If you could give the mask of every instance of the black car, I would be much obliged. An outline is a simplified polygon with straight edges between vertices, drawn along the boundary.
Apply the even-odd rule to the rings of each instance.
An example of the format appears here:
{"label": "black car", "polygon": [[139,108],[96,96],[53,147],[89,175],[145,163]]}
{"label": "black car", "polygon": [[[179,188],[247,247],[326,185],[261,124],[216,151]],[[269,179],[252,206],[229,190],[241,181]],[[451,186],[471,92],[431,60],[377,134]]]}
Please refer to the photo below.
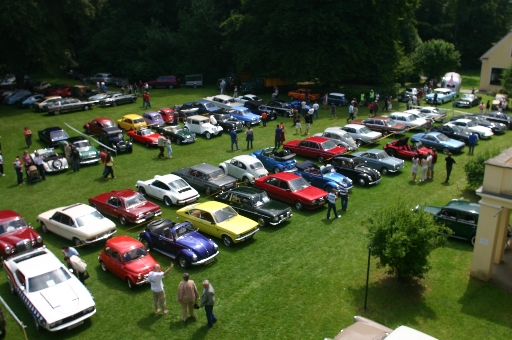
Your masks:
{"label": "black car", "polygon": [[137,95],[133,94],[125,94],[113,92],[106,96],[106,97],[99,101],[99,105],[103,106],[104,107],[110,106],[114,107],[120,104],[133,103],[135,103],[137,99]]}
{"label": "black car", "polygon": [[236,132],[242,132],[245,126],[244,123],[239,120],[238,119],[231,116],[230,114],[221,112],[215,112],[217,113],[212,113],[217,122],[218,125],[222,127],[224,131],[229,132],[234,128]]}
{"label": "black car", "polygon": [[287,219],[293,216],[290,207],[282,203],[270,199],[265,191],[254,187],[242,186],[219,194],[215,196],[215,200],[232,206],[238,213],[258,222],[259,226],[264,227],[267,223],[273,225],[277,225],[283,222]]}
{"label": "black car", "polygon": [[483,97],[479,97],[474,94],[464,94],[463,96],[454,102],[453,102],[452,106],[457,107],[464,107],[471,108],[471,107],[479,105]]}
{"label": "black car", "polygon": [[122,130],[117,127],[110,127],[106,128],[103,128],[100,133],[99,137],[99,141],[104,144],[111,148],[116,150],[116,153],[132,153],[133,149],[132,143],[124,139],[124,135]]}
{"label": "black car", "polygon": [[195,133],[192,133],[186,129],[180,126],[166,126],[162,127],[156,127],[155,130],[159,133],[163,133],[163,135],[169,138],[173,142],[179,145],[182,144],[187,144],[192,143],[196,141],[196,137]]}
{"label": "black car", "polygon": [[443,125],[441,126],[433,127],[432,130],[434,132],[440,132],[449,137],[450,138],[454,139],[459,140],[467,144],[469,143],[469,137],[471,133],[463,131],[463,129],[458,126],[454,125]]}
{"label": "black car", "polygon": [[182,168],[172,172],[172,173],[182,178],[197,190],[203,190],[208,195],[217,192],[222,192],[237,187],[237,178],[224,174],[223,170],[216,166],[205,163],[200,164],[189,167]]}
{"label": "black car", "polygon": [[66,141],[69,137],[69,136],[64,130],[59,127],[50,127],[43,130],[39,131],[38,132],[39,140],[41,141],[50,147],[58,147],[60,142]]}
{"label": "black car", "polygon": [[263,112],[267,112],[267,121],[271,120],[275,120],[277,118],[277,114],[276,111],[266,105],[265,105],[263,101],[251,100],[244,102],[244,107],[248,108],[251,112],[260,116],[261,116]]}
{"label": "black car", "polygon": [[293,115],[292,109],[289,103],[284,102],[279,100],[273,100],[266,104],[267,108],[271,109],[276,112],[276,114],[280,115],[284,117],[292,117]]}
{"label": "black car", "polygon": [[497,111],[491,111],[484,115],[485,116],[487,120],[494,122],[501,123],[507,126],[508,130],[512,128],[512,118],[506,113],[501,112]]}
{"label": "black car", "polygon": [[348,177],[359,184],[364,186],[378,184],[381,180],[381,175],[379,171],[374,169],[367,166],[366,165],[365,161],[360,158],[350,155],[340,156],[334,157],[327,162],[332,165],[338,173],[342,174],[347,177]]}
{"label": "black car", "polygon": [[[219,110],[219,108],[212,102],[208,100],[199,100],[195,102],[189,102],[185,103],[179,107],[178,111],[184,111],[192,109],[197,109],[193,115],[202,115],[211,113]],[[181,112],[180,113],[180,117],[182,117]]]}

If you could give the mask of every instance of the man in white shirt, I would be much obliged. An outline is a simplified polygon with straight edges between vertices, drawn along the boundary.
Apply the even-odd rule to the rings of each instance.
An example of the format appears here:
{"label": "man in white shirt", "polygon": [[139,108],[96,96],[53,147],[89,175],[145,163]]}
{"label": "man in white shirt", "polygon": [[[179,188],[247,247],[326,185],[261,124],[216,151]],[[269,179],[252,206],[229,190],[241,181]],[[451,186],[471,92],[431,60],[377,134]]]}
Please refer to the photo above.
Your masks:
{"label": "man in white shirt", "polygon": [[216,127],[217,123],[217,122],[213,114],[210,114],[209,118],[210,124],[215,125]]}
{"label": "man in white shirt", "polygon": [[[171,263],[170,267],[163,273],[159,264],[155,264],[153,270],[148,275],[148,280],[150,283],[153,296],[153,304],[155,308],[155,313],[158,314],[162,311],[163,316],[168,313],[168,310],[165,310],[166,304],[165,294],[164,290],[163,279],[168,272],[173,268],[173,263]],[[160,305],[161,309],[158,308]]]}
{"label": "man in white shirt", "polygon": [[315,119],[318,119],[318,115],[319,105],[317,101],[316,100],[312,107],[314,111],[314,115]]}

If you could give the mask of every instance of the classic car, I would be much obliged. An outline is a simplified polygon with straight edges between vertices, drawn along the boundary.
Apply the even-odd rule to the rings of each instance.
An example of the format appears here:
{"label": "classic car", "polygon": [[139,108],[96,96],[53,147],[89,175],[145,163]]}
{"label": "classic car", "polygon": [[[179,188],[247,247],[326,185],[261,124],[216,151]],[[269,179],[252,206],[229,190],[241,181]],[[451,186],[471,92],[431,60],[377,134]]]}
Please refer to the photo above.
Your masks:
{"label": "classic car", "polygon": [[288,93],[288,97],[293,100],[305,100],[306,98],[306,94],[307,94],[310,101],[317,101],[320,96],[320,94],[316,93],[312,93],[312,90],[303,88],[299,88],[299,89],[293,91],[289,91]]}
{"label": "classic car", "polygon": [[268,172],[260,161],[256,158],[249,155],[241,155],[225,161],[219,164],[219,166],[224,172],[224,173],[232,176],[240,180],[246,184],[253,184],[255,179],[268,175]]}
{"label": "classic car", "polygon": [[253,94],[245,94],[245,95],[234,98],[234,100],[243,104],[247,101],[257,101],[261,103],[261,104],[265,104],[264,103],[263,99]]}
{"label": "classic car", "polygon": [[506,103],[508,108],[508,95],[506,94],[498,94],[500,93],[496,94],[494,100],[492,100],[491,109],[494,110],[498,110],[498,109],[502,103]]}
{"label": "classic car", "polygon": [[271,108],[267,107],[264,103],[259,101],[249,100],[244,103],[244,107],[246,107],[252,113],[256,115],[262,117],[260,116],[264,113],[263,112],[267,113],[267,121],[274,120],[277,118],[277,113]]}
{"label": "classic car", "polygon": [[117,124],[120,129],[127,130],[136,130],[147,127],[147,124],[143,117],[137,114],[130,114],[123,116],[123,118],[117,120]]}
{"label": "classic car", "polygon": [[398,101],[405,102],[406,102],[410,99],[408,98],[418,94],[418,89],[416,88],[412,88],[408,87],[398,95],[397,96]]}
{"label": "classic car", "polygon": [[469,119],[470,119],[480,126],[486,127],[491,129],[494,134],[504,134],[508,128],[505,124],[488,120],[487,117],[488,116],[476,114],[470,114],[463,117]]}
{"label": "classic car", "polygon": [[398,123],[401,123],[407,126],[408,129],[415,129],[420,130],[432,127],[431,126],[431,122],[428,121],[412,113],[395,112],[388,116]]}
{"label": "classic car", "polygon": [[218,202],[208,201],[210,202],[191,204],[176,211],[179,220],[183,222],[189,222],[200,231],[218,238],[222,239],[225,246],[229,247],[236,243],[245,241],[253,237],[255,233],[259,231],[258,223],[252,220],[238,214],[231,206]]}
{"label": "classic car", "polygon": [[[83,100],[87,100],[92,96],[98,93],[98,91],[94,89],[93,91],[89,86],[81,85],[75,85],[70,87],[71,96],[78,99]],[[94,106],[98,103],[94,102],[93,104]]]}
{"label": "classic car", "polygon": [[343,175],[336,172],[334,168],[330,165],[326,166],[319,166],[312,162],[307,160],[296,165],[298,170],[294,173],[298,174],[309,182],[314,186],[324,190],[328,193],[333,189],[339,189],[340,186],[344,178],[347,178],[347,186],[349,190],[353,188],[353,184],[351,179]]}
{"label": "classic car", "polygon": [[466,107],[470,108],[474,106],[478,106],[481,102],[482,101],[482,97],[480,97],[474,94],[463,94],[462,97],[457,100],[453,102],[452,106],[457,107]]}
{"label": "classic car", "polygon": [[137,95],[133,94],[124,94],[115,92],[111,92],[113,93],[110,93],[99,101],[99,105],[106,107],[110,106],[114,107],[121,104],[131,103],[135,103],[137,99]]}
{"label": "classic car", "polygon": [[310,209],[316,209],[326,204],[326,197],[328,193],[312,185],[304,178],[294,173],[283,172],[256,179],[254,185],[256,187],[266,191],[268,196],[293,204],[297,210]]}
{"label": "classic car", "polygon": [[278,173],[282,171],[296,171],[296,165],[295,154],[287,150],[283,150],[279,151],[273,147],[267,147],[267,148],[260,150],[255,151],[249,155],[255,157],[261,161],[263,165],[266,169],[275,173]]}
{"label": "classic car", "polygon": [[352,155],[360,158],[364,160],[366,165],[370,167],[379,171],[382,175],[386,175],[389,172],[394,173],[403,170],[404,166],[404,160],[389,155],[383,150],[375,149],[371,149],[366,151],[353,153]]}
{"label": "classic car", "polygon": [[49,114],[54,115],[58,115],[61,113],[73,112],[78,111],[86,111],[93,107],[93,103],[88,101],[80,101],[79,99],[71,98],[65,98],[54,102],[50,105],[48,105],[46,109]]}
{"label": "classic car", "polygon": [[92,84],[96,84],[96,82],[103,82],[107,85],[113,84],[114,82],[114,76],[110,73],[106,73],[102,72],[104,73],[97,73],[93,75],[93,76],[89,78],[89,82]]}
{"label": "classic car", "polygon": [[172,89],[175,87],[179,87],[180,85],[180,79],[172,75],[167,75],[169,76],[160,76],[155,80],[147,81],[148,87],[151,88],[157,88],[159,87]]}
{"label": "classic car", "polygon": [[51,147],[57,147],[59,146],[59,142],[66,141],[69,137],[69,136],[64,130],[59,127],[50,127],[43,130],[38,131],[38,136],[40,141],[47,145]]}
{"label": "classic car", "polygon": [[62,155],[57,154],[54,148],[45,148],[43,149],[39,149],[34,152],[30,154],[32,161],[35,157],[35,152],[40,153],[39,154],[42,159],[44,168],[47,173],[53,172],[57,172],[67,170],[69,166],[67,159]]}
{"label": "classic car", "polygon": [[284,204],[270,199],[265,191],[257,188],[244,186],[232,189],[226,192],[221,193],[215,196],[215,200],[231,206],[240,214],[258,222],[258,226],[262,227],[268,224],[273,225],[278,225],[293,216],[291,208]]}
{"label": "classic car", "polygon": [[145,121],[147,124],[147,126],[152,128],[161,127],[165,125],[165,122],[159,112],[144,112],[142,116]]}
{"label": "classic car", "polygon": [[52,232],[62,237],[72,241],[76,245],[89,244],[110,238],[113,234],[117,232],[115,224],[110,220],[106,218],[94,208],[81,203],[77,203],[73,205],[52,209],[38,215],[37,220],[40,224],[41,228],[44,233]]}
{"label": "classic car", "polygon": [[239,106],[235,106],[227,110],[228,114],[244,123],[247,126],[251,126],[259,124],[261,121],[261,116],[257,115],[253,113],[246,107]]}
{"label": "classic car", "polygon": [[22,216],[11,210],[0,210],[0,260],[3,261],[9,257],[14,255],[40,247],[44,245],[42,237],[28,224],[25,221]]}
{"label": "classic car", "polygon": [[363,125],[370,129],[370,130],[380,132],[384,135],[393,134],[403,134],[408,128],[406,124],[396,122],[396,121],[388,117],[384,117],[376,116],[377,117],[372,117],[362,120],[352,120],[351,123],[356,124]]}
{"label": "classic car", "polygon": [[323,162],[328,159],[344,153],[348,150],[342,146],[337,146],[332,140],[322,137],[308,137],[303,140],[295,140],[287,142],[283,145],[283,149],[288,150],[294,153],[305,157],[316,158],[319,162]]}
{"label": "classic car", "polygon": [[105,272],[110,272],[127,283],[130,290],[136,287],[149,282],[148,279],[149,272],[153,271],[154,267],[157,263],[149,253],[144,245],[139,241],[125,235],[112,238],[107,241],[101,253],[99,254],[98,259],[101,269]]}
{"label": "classic car", "polygon": [[28,108],[33,108],[35,107],[35,103],[42,101],[45,98],[43,94],[33,94],[24,99],[20,104],[20,105],[23,109],[24,108],[30,107]]}
{"label": "classic car", "polygon": [[448,236],[470,241],[473,246],[475,245],[477,227],[480,210],[480,204],[459,200],[451,200],[449,203],[442,207],[430,206],[423,207],[423,210],[432,214],[435,216],[436,220],[444,224],[452,230],[453,234]]}
{"label": "classic car", "polygon": [[487,139],[491,138],[494,133],[493,133],[491,129],[477,124],[477,123],[470,119],[461,118],[446,124],[452,124],[458,126],[464,130],[462,131],[471,132],[469,133],[474,132],[478,135],[479,139]]}
{"label": "classic car", "polygon": [[233,129],[237,132],[242,132],[245,126],[244,123],[227,113],[215,112],[217,113],[212,113],[217,122],[217,126],[218,125],[222,127],[224,131],[229,132]]}
{"label": "classic car", "polygon": [[151,146],[157,146],[160,134],[154,132],[148,128],[142,128],[138,130],[128,130],[127,134],[129,138],[132,143],[135,141],[139,143],[143,144],[148,148]]}
{"label": "classic car", "polygon": [[185,268],[192,266],[205,265],[213,262],[219,253],[217,244],[210,239],[200,234],[197,230],[190,222],[176,223],[168,219],[159,219],[149,223],[142,232],[138,236],[139,240],[144,244],[147,249],[159,252],[178,261],[180,267]]}
{"label": "classic car", "polygon": [[89,101],[95,105],[99,104],[100,101],[108,96],[111,92],[107,91],[109,92],[100,93],[93,95],[88,98]]}
{"label": "classic car", "polygon": [[323,137],[332,140],[337,146],[342,146],[349,151],[357,150],[358,147],[352,136],[345,131],[337,127],[331,128],[326,128],[323,133],[314,134],[315,137]]}
{"label": "classic car", "polygon": [[329,161],[329,164],[333,166],[336,171],[337,172],[346,176],[357,182],[361,186],[375,185],[381,182],[381,175],[379,171],[370,167],[366,163],[362,158],[356,157],[352,155],[345,155],[343,156],[335,157]]}
{"label": "classic car", "polygon": [[187,117],[184,125],[184,129],[186,129],[193,133],[199,134],[200,135],[204,135],[208,140],[213,136],[221,136],[223,132],[223,128],[220,126],[215,126],[211,124],[209,118],[203,116],[195,115]]}
{"label": "classic car", "polygon": [[25,306],[33,317],[36,330],[45,329],[52,332],[66,329],[70,329],[83,324],[85,320],[91,317],[96,311],[94,299],[89,291],[61,262],[49,249],[44,247],[14,256],[4,262],[7,279],[11,293],[18,295]]}
{"label": "classic car", "polygon": [[179,113],[175,112],[176,111],[172,108],[161,108],[156,111],[161,115],[161,116],[165,123],[165,124],[172,125],[178,125],[179,119]]}
{"label": "classic car", "polygon": [[143,181],[139,180],[135,185],[141,194],[146,196],[150,196],[163,201],[166,206],[177,205],[184,205],[192,203],[199,199],[199,193],[180,177],[172,174],[162,175],[164,176],[157,175],[152,179]]}
{"label": "classic car", "polygon": [[233,107],[240,106],[240,103],[236,101],[233,97],[225,95],[217,95],[215,96],[214,96],[203,98],[204,100],[208,100],[212,102],[219,108],[227,109],[231,109]]}
{"label": "classic car", "polygon": [[431,151],[430,149],[425,147],[420,143],[416,143],[412,146],[408,144],[409,137],[404,137],[402,138],[388,143],[384,146],[384,150],[388,155],[399,158],[404,159],[412,159],[415,155],[419,154],[426,155]]}
{"label": "classic car", "polygon": [[54,96],[71,97],[70,85],[66,84],[58,84],[46,88],[40,91],[47,95]]}
{"label": "classic car", "polygon": [[439,121],[445,118],[447,114],[445,110],[438,108],[430,106],[431,107],[423,107],[419,108],[419,111],[424,114],[425,114],[430,118],[436,121]]}
{"label": "classic car", "polygon": [[[76,146],[80,154],[80,164],[85,164],[98,163],[100,160],[100,155],[98,150],[90,144],[90,142],[87,138],[79,136],[71,137],[66,141],[71,145]],[[61,150],[64,150],[64,142],[61,142],[60,145]]]}
{"label": "classic car", "polygon": [[51,84],[46,81],[39,81],[36,80],[32,81],[32,86],[33,90],[38,92],[50,87],[51,87]]}
{"label": "classic car", "polygon": [[[443,104],[452,100],[457,96],[457,92],[452,92],[452,89],[448,88],[435,88],[432,93],[428,94],[427,94],[425,99],[427,103],[433,104]],[[436,103],[434,103],[434,98],[437,93],[437,99]]]}
{"label": "classic car", "polygon": [[352,138],[355,142],[358,147],[364,144],[374,143],[375,142],[382,138],[382,133],[370,130],[370,129],[363,125],[355,124],[348,124],[340,128],[340,127],[329,128],[333,131],[337,130],[335,129],[340,129],[348,133]]}
{"label": "classic car", "polygon": [[414,108],[407,110],[403,111],[403,113],[416,115],[415,116],[425,120],[426,122],[427,120],[427,127],[431,127],[435,120],[433,116],[432,118],[432,114],[429,114],[421,112],[421,110],[416,108]]}
{"label": "classic car", "polygon": [[237,178],[224,174],[223,170],[213,165],[205,163],[201,163],[190,167],[181,168],[171,173],[180,177],[181,177],[193,187],[199,190],[204,190],[207,196],[213,193],[228,190],[237,187]]}
{"label": "classic car", "polygon": [[[289,106],[293,109],[297,109],[300,113],[302,109],[302,101],[300,100],[296,100],[294,101],[289,102]],[[310,106],[306,104],[305,109],[307,111],[309,111],[311,107],[312,106]]]}
{"label": "classic car", "polygon": [[439,126],[433,127],[432,132],[440,132],[447,136],[447,137],[461,141],[467,144],[469,143],[469,139],[470,133],[465,131],[460,127],[452,124],[447,124]]}
{"label": "classic car", "polygon": [[[217,111],[220,109],[210,100],[206,100],[202,99],[204,100],[199,100],[195,102],[188,102],[181,105],[180,109],[182,110],[186,110],[197,109],[194,114],[201,115],[206,114]],[[180,118],[183,117],[185,118],[190,115],[183,116],[180,112]]]}
{"label": "classic car", "polygon": [[284,117],[289,117],[293,116],[292,108],[291,107],[288,103],[278,100],[273,100],[269,102],[268,102],[266,106],[267,108],[277,112],[275,113]]}
{"label": "classic car", "polygon": [[99,137],[100,142],[115,150],[116,154],[123,153],[132,153],[133,149],[132,143],[124,140],[123,130],[120,129],[114,126],[115,127],[109,127],[101,129]]}
{"label": "classic car", "polygon": [[139,224],[149,220],[154,217],[162,214],[162,211],[158,205],[152,202],[146,200],[144,196],[137,192],[131,189],[118,190],[109,191],[88,199],[90,205],[103,214],[111,217],[119,219],[120,223],[125,226],[130,223]]}
{"label": "classic car", "polygon": [[422,133],[416,134],[411,137],[411,143],[421,142],[425,147],[429,147],[440,151],[444,154],[453,153],[461,153],[465,146],[464,142],[458,140],[452,139],[440,132],[429,132],[427,133]]}
{"label": "classic car", "polygon": [[34,103],[33,102],[33,107],[39,112],[47,111],[46,110],[48,105],[50,105],[54,102],[58,101],[59,100],[63,98],[60,96],[45,96],[43,99]]}
{"label": "classic car", "polygon": [[196,141],[196,135],[188,130],[176,125],[171,126],[157,127],[155,130],[159,133],[163,133],[164,136],[171,139],[171,141],[179,145],[182,144],[187,144],[192,143]]}
{"label": "classic car", "polygon": [[327,103],[330,105],[334,104],[338,106],[344,106],[348,104],[350,102],[346,99],[345,94],[339,93],[328,93],[327,96]]}
{"label": "classic car", "polygon": [[508,129],[512,129],[512,118],[506,113],[501,112],[497,111],[492,111],[485,114],[485,116],[489,122],[490,121],[505,124]]}
{"label": "classic car", "polygon": [[95,135],[99,135],[100,133],[103,128],[115,127],[115,124],[113,120],[109,118],[101,117],[100,118],[96,118],[94,119],[90,122],[85,124],[83,127],[86,133]]}

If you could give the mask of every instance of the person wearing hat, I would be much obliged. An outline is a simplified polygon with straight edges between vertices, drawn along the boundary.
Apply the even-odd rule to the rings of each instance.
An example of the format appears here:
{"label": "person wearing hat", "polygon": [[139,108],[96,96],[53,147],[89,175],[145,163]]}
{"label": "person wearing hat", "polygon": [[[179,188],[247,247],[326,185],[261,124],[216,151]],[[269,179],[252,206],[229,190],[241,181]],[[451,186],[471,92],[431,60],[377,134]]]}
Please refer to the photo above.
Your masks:
{"label": "person wearing hat", "polygon": [[164,133],[160,133],[160,134],[158,138],[157,144],[160,151],[159,155],[158,153],[158,158],[163,158],[165,157],[164,154],[165,141],[166,139],[163,134]]}

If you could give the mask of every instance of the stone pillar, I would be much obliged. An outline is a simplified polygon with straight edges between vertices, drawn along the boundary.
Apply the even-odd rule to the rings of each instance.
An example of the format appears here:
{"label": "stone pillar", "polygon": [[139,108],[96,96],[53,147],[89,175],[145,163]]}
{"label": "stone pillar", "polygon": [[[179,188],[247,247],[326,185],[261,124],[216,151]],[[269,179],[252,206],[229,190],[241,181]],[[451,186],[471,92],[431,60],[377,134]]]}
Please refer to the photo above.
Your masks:
{"label": "stone pillar", "polygon": [[503,208],[498,217],[499,218],[497,222],[498,235],[494,257],[494,263],[499,264],[502,262],[505,249],[505,244],[507,240],[508,226],[510,215],[510,209]]}

